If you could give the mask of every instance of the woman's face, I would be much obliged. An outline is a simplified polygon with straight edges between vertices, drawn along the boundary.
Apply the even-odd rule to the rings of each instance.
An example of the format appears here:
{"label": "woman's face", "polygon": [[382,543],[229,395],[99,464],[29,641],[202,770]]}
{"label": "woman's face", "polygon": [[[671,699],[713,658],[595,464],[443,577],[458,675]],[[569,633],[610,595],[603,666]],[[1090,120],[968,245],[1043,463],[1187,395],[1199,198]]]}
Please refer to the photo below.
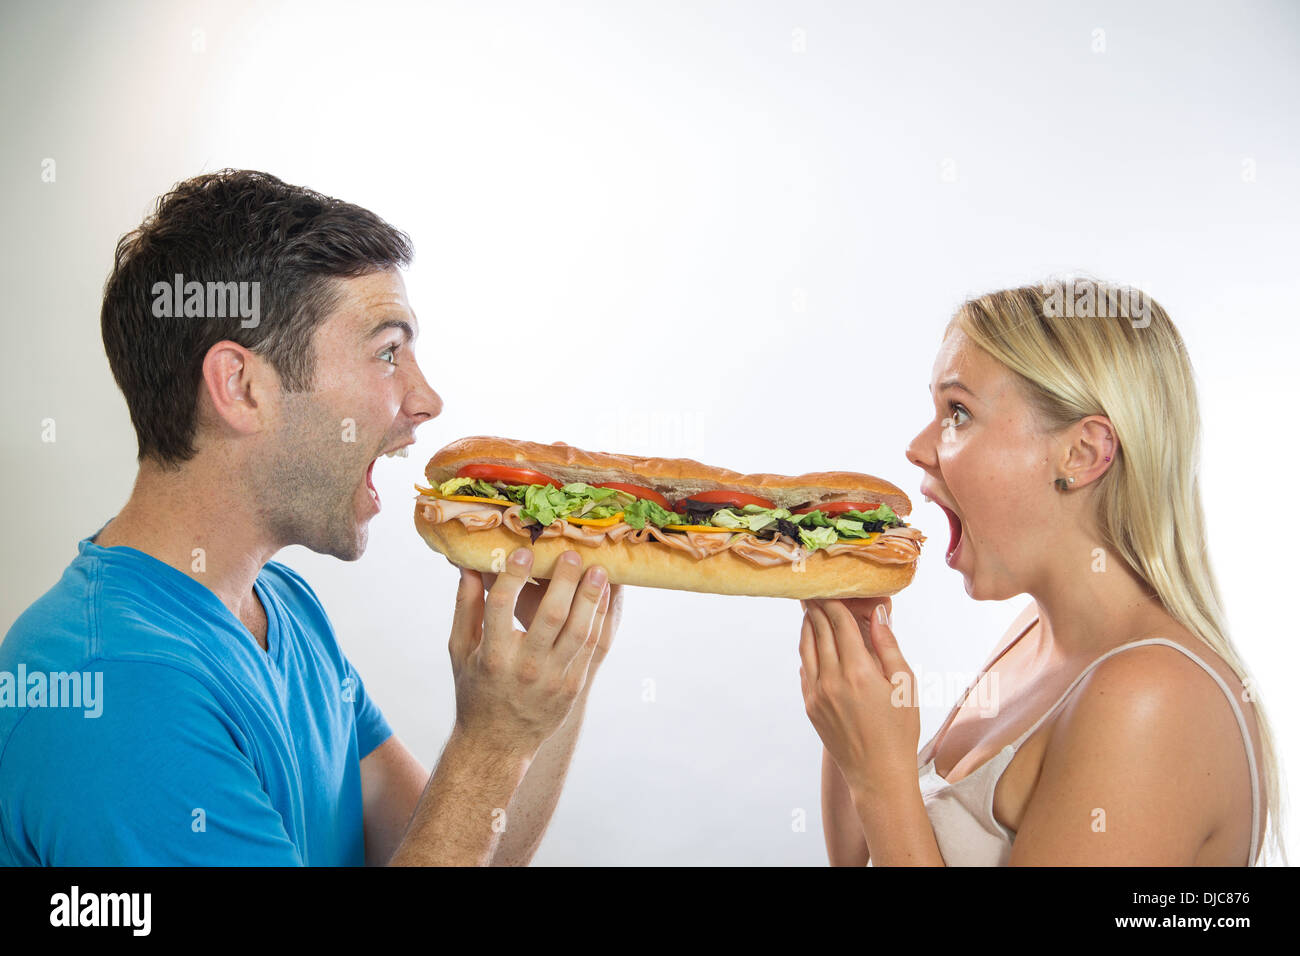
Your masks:
{"label": "woman's face", "polygon": [[1053,450],[1065,451],[1049,436],[1041,433],[1013,373],[972,343],[955,325],[943,342],[935,362],[930,386],[936,414],[907,447],[908,459],[926,472],[921,492],[946,510],[951,528],[947,562],[962,573],[967,592],[978,600],[1003,600],[1031,590],[1049,564],[1055,541],[1059,551],[1062,512],[1053,483],[1058,474]]}

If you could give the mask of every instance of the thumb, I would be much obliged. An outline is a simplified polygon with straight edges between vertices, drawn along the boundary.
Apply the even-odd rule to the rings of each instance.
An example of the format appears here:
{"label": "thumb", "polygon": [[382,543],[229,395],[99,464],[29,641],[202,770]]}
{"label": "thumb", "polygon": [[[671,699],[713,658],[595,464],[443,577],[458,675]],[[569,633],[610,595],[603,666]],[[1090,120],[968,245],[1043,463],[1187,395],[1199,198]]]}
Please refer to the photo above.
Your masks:
{"label": "thumb", "polygon": [[462,568],[457,592],[449,645],[449,650],[454,661],[460,663],[470,654],[481,639],[484,605],[484,593],[482,577],[479,572]]}

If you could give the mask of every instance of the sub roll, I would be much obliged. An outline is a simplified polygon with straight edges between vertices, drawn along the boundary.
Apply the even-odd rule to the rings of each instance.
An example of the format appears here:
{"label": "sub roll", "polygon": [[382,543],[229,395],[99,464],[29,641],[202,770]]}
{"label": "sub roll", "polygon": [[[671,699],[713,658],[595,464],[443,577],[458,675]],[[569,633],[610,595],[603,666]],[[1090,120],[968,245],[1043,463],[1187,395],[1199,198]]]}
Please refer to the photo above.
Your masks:
{"label": "sub roll", "polygon": [[428,487],[417,486],[414,517],[417,530],[428,544],[456,565],[483,572],[502,572],[509,554],[522,545],[533,550],[532,577],[549,579],[562,552],[578,550],[585,565],[602,564],[613,583],[710,593],[795,598],[842,598],[893,595],[912,581],[924,536],[903,520],[911,511],[910,500],[898,487],[880,478],[855,472],[818,472],[796,476],[739,473],[683,458],[657,458],[585,451],[560,442],[545,444],[491,436],[457,439],[434,454],[425,470]]}

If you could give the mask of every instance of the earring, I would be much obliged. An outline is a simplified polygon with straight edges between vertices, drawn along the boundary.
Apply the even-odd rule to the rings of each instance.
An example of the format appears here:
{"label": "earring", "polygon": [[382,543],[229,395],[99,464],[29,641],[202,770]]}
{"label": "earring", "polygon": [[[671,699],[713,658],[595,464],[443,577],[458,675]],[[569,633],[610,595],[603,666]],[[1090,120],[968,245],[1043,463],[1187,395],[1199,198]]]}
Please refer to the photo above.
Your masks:
{"label": "earring", "polygon": [[1054,484],[1059,491],[1064,492],[1068,490],[1069,484],[1073,484],[1075,481],[1075,476],[1070,476],[1069,478],[1059,478],[1055,480]]}

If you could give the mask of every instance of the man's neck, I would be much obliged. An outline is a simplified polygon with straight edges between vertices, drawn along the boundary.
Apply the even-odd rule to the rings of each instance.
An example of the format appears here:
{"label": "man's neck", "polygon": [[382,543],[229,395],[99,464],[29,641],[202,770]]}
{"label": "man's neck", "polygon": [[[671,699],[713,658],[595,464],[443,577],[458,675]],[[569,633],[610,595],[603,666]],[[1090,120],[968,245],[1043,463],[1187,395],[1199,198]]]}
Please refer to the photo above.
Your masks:
{"label": "man's neck", "polygon": [[262,568],[280,548],[258,523],[252,499],[231,478],[231,471],[211,475],[204,464],[192,462],[173,472],[147,462],[142,463],[131,496],[119,514],[97,536],[94,543],[104,547],[127,546],[151,555],[207,587],[266,647],[266,617],[252,586]]}

